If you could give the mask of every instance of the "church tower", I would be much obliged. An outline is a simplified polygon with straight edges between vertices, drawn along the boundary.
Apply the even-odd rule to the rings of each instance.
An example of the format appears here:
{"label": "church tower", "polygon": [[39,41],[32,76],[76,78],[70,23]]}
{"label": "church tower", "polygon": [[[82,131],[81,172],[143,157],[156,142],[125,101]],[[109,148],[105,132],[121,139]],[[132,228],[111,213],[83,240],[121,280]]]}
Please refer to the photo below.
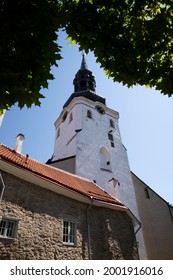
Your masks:
{"label": "church tower", "polygon": [[[86,63],[85,56],[83,55],[80,69],[77,72],[73,81],[74,91],[64,105],[61,113],[55,122],[56,134],[55,139],[54,152],[52,157],[47,163],[55,167],[60,168],[93,181],[101,187],[107,192],[114,196],[127,206],[138,219],[138,212],[133,184],[126,150],[122,143],[118,124],[119,114],[118,112],[106,106],[106,100],[96,93],[96,83],[95,78],[92,73],[88,68]],[[139,241],[141,245],[142,254],[145,259],[145,249],[143,245],[143,238],[139,235]]]}

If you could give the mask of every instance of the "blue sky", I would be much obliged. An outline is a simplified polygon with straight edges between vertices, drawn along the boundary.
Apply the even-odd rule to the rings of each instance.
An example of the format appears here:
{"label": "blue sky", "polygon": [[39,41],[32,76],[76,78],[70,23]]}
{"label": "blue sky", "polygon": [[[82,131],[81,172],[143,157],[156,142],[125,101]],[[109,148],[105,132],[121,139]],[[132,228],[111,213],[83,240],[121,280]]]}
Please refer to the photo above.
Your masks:
{"label": "blue sky", "polygon": [[[96,79],[96,92],[106,98],[107,106],[119,112],[120,116],[119,123],[122,141],[127,150],[130,167],[132,171],[162,197],[167,201],[173,204],[173,127],[172,123],[173,117],[173,98],[169,98],[152,89],[136,86],[130,89],[118,83],[114,83],[112,79],[108,79],[103,70],[97,62],[91,52],[86,57],[88,67],[93,73]],[[0,142],[9,147],[14,149],[17,135],[22,132],[25,136],[22,153],[27,154],[32,158],[44,163],[53,155],[55,132],[54,123],[62,109],[62,107],[73,91],[73,79],[80,66],[82,58],[77,46],[69,46],[64,33],[60,34],[59,42],[62,47],[62,54],[63,58],[59,63],[59,67],[51,69],[56,79],[49,82],[49,89],[42,92],[47,97],[42,100],[41,108],[33,106],[31,109],[23,108],[21,111],[17,106],[13,106],[5,115],[0,131]]]}

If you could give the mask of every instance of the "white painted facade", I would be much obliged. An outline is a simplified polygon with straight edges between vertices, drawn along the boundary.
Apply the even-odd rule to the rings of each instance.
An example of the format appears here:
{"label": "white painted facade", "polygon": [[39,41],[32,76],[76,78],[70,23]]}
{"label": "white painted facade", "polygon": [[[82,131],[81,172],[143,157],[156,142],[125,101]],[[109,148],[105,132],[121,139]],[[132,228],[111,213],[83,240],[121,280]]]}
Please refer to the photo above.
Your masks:
{"label": "white painted facade", "polygon": [[[56,129],[56,135],[53,161],[73,156],[76,156],[75,165],[75,173],[80,176],[91,180],[95,180],[97,184],[113,195],[114,195],[119,199],[127,206],[131,209],[133,213],[137,216],[136,203],[131,176],[126,150],[122,143],[118,123],[119,113],[105,106],[99,102],[94,102],[84,97],[80,96],[73,99],[69,105],[64,109],[55,123]],[[95,107],[98,105],[105,109],[105,114],[100,114]],[[108,135],[110,131],[114,141],[109,140]],[[91,112],[92,116],[90,119],[87,115],[87,111]],[[116,186],[110,180],[114,178],[117,182]],[[110,126],[110,119],[114,123],[114,128]],[[63,116],[67,113],[66,119],[63,122]],[[70,122],[70,114],[73,113],[73,118]],[[110,146],[113,142],[114,147]]]}
{"label": "white painted facade", "polygon": [[[122,143],[118,123],[119,113],[109,108],[101,102],[92,100],[80,95],[79,96],[75,96],[67,105],[63,110],[55,123],[56,133],[54,151],[52,162],[75,156],[75,174],[94,181],[107,192],[114,196],[127,206],[136,217],[138,220],[139,217],[134,188],[133,184],[126,150]],[[137,240],[139,243],[139,253],[140,259],[147,259],[143,238],[141,229],[137,234]],[[136,230],[139,225],[137,225]]]}
{"label": "white painted facade", "polygon": [[[122,143],[118,123],[119,113],[107,107],[103,104],[99,102],[94,102],[82,96],[74,98],[68,106],[64,108],[59,117],[55,123],[56,131],[56,135],[53,161],[75,156],[75,174],[91,180],[95,180],[97,184],[110,194],[114,196],[127,206],[139,220],[139,217],[133,185],[126,150]],[[140,245],[140,259],[146,259],[145,249],[144,247],[142,234],[139,230],[137,238]],[[105,111],[105,114],[100,114],[96,108],[99,104]],[[113,141],[109,140],[108,135],[110,132],[113,137]],[[91,113],[91,118],[87,116],[89,110]],[[114,147],[111,146],[111,141],[114,145]],[[112,123],[114,127],[110,127]]]}

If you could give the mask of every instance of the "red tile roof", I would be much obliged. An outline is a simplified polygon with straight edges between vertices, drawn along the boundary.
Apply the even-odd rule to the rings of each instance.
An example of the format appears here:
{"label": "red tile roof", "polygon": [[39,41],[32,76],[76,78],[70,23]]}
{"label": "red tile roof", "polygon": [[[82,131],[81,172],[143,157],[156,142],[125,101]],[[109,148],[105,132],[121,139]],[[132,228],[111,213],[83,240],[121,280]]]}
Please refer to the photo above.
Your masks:
{"label": "red tile roof", "polygon": [[82,194],[88,197],[92,197],[97,200],[116,205],[122,207],[126,208],[121,202],[117,200],[107,193],[97,185],[93,182],[88,180],[64,171],[45,164],[43,164],[32,159],[27,155],[26,156],[15,152],[16,151],[9,148],[1,144],[0,145],[0,159],[16,166],[40,176],[45,179],[51,181],[56,184],[65,187]]}

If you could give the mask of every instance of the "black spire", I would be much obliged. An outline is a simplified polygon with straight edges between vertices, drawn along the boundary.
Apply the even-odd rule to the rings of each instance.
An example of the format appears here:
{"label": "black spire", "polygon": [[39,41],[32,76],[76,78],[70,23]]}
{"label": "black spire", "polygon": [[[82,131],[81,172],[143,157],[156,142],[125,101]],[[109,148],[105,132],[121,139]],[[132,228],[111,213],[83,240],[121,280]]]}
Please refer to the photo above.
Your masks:
{"label": "black spire", "polygon": [[82,59],[81,66],[77,73],[76,73],[75,77],[73,81],[74,88],[74,92],[68,99],[64,105],[63,108],[67,107],[70,102],[76,97],[82,96],[93,101],[98,101],[104,104],[105,104],[105,99],[102,97],[96,94],[96,83],[95,78],[90,70],[88,70],[87,64],[85,59],[85,55],[86,54],[82,53]]}
{"label": "black spire", "polygon": [[82,58],[81,67],[76,74],[74,79],[73,82],[74,88],[74,92],[79,92],[88,90],[94,92],[95,92],[96,87],[96,83],[95,78],[90,70],[88,70],[87,64],[85,59],[85,55],[86,54],[82,53]]}
{"label": "black spire", "polygon": [[85,55],[86,54],[82,53],[82,57],[81,68],[79,69],[85,70],[83,69],[88,69],[87,64],[85,59]]}

